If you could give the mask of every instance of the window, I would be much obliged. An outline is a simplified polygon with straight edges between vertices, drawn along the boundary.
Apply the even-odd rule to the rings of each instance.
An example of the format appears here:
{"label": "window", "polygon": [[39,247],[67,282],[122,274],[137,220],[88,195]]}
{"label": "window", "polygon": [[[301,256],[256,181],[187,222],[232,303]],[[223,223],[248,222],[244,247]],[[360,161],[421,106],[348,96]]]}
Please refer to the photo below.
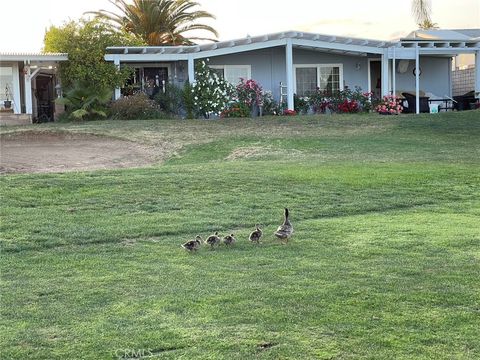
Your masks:
{"label": "window", "polygon": [[210,66],[220,77],[225,79],[233,85],[237,85],[240,81],[241,78],[246,79],[251,79],[251,65],[214,65]]}
{"label": "window", "polygon": [[319,64],[317,65],[294,65],[295,71],[294,70],[295,79],[295,93],[299,96],[307,96],[318,88],[322,91],[333,92],[343,90],[343,64]]}
{"label": "window", "polygon": [[320,77],[319,86],[320,90],[326,91],[330,93],[333,92],[337,92],[341,90],[340,81],[340,67],[334,66],[320,66]]}
{"label": "window", "polygon": [[317,87],[317,67],[302,67],[300,68],[296,68],[296,94],[299,96],[306,96],[315,91]]}

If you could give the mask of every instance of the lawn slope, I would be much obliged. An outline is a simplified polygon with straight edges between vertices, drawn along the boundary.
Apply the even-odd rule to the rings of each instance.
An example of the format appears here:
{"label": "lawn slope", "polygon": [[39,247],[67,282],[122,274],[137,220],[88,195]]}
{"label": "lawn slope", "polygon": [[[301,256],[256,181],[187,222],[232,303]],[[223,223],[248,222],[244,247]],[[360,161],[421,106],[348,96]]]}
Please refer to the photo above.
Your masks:
{"label": "lawn slope", "polygon": [[[40,131],[63,131],[106,135],[170,149],[168,160],[150,168],[57,174],[6,175],[1,177],[1,345],[3,359],[106,359],[133,358],[138,354],[157,359],[342,359],[346,358],[403,359],[471,359],[480,358],[480,284],[480,140],[480,122],[478,111],[417,117],[342,116],[255,120],[103,122],[43,125]],[[217,230],[224,234],[234,232],[240,240],[234,248],[186,254],[179,245],[198,234],[205,236]],[[273,236],[285,206],[290,207],[296,232],[289,246],[280,245]],[[257,247],[246,240],[256,222],[266,231],[263,243]]]}

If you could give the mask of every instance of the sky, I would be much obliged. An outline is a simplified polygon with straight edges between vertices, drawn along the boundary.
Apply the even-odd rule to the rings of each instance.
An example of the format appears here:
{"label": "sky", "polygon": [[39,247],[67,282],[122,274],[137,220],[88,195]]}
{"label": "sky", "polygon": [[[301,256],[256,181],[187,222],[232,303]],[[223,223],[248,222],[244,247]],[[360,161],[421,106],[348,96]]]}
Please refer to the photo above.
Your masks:
{"label": "sky", "polygon": [[[214,14],[217,19],[207,23],[214,26],[220,34],[219,40],[225,40],[265,34],[274,32],[291,30],[386,40],[390,40],[404,36],[417,28],[411,14],[411,0],[282,0],[196,0],[201,4],[201,8]],[[68,19],[78,19],[87,11],[93,11],[101,9],[112,9],[112,5],[106,0],[0,0],[1,9],[0,20],[0,52],[38,52],[42,49],[45,30],[52,25],[58,26]],[[431,19],[443,29],[462,28],[480,28],[480,0],[432,0],[433,14]]]}

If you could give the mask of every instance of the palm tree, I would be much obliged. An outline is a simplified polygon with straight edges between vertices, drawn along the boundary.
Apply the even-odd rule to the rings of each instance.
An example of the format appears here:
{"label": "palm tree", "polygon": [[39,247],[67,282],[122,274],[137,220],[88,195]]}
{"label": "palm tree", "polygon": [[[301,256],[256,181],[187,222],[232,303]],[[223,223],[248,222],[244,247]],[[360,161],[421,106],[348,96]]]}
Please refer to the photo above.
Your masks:
{"label": "palm tree", "polygon": [[113,24],[116,28],[121,29],[136,35],[143,39],[149,45],[155,46],[162,45],[191,45],[197,40],[217,41],[208,37],[190,36],[186,33],[196,30],[205,31],[218,37],[218,33],[213,27],[196,22],[200,19],[215,19],[215,16],[208,12],[194,9],[200,3],[190,0],[133,0],[132,3],[127,3],[127,0],[109,0],[120,12],[120,14],[105,10],[101,10],[90,13]]}
{"label": "palm tree", "polygon": [[433,29],[437,29],[438,25],[432,21],[431,17],[432,9],[431,0],[412,0],[412,13],[416,22],[421,29],[426,30]]}

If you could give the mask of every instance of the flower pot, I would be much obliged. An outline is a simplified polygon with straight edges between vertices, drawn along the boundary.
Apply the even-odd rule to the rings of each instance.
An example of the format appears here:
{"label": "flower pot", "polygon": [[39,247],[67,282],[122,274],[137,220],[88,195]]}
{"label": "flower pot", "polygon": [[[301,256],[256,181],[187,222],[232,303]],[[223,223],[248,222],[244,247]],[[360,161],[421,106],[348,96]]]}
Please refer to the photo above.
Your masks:
{"label": "flower pot", "polygon": [[251,108],[251,112],[250,116],[253,118],[257,117],[259,113],[259,109],[257,104],[252,104]]}
{"label": "flower pot", "polygon": [[12,104],[11,100],[5,100],[4,103],[4,107],[5,109],[9,109],[11,108],[11,104]]}

